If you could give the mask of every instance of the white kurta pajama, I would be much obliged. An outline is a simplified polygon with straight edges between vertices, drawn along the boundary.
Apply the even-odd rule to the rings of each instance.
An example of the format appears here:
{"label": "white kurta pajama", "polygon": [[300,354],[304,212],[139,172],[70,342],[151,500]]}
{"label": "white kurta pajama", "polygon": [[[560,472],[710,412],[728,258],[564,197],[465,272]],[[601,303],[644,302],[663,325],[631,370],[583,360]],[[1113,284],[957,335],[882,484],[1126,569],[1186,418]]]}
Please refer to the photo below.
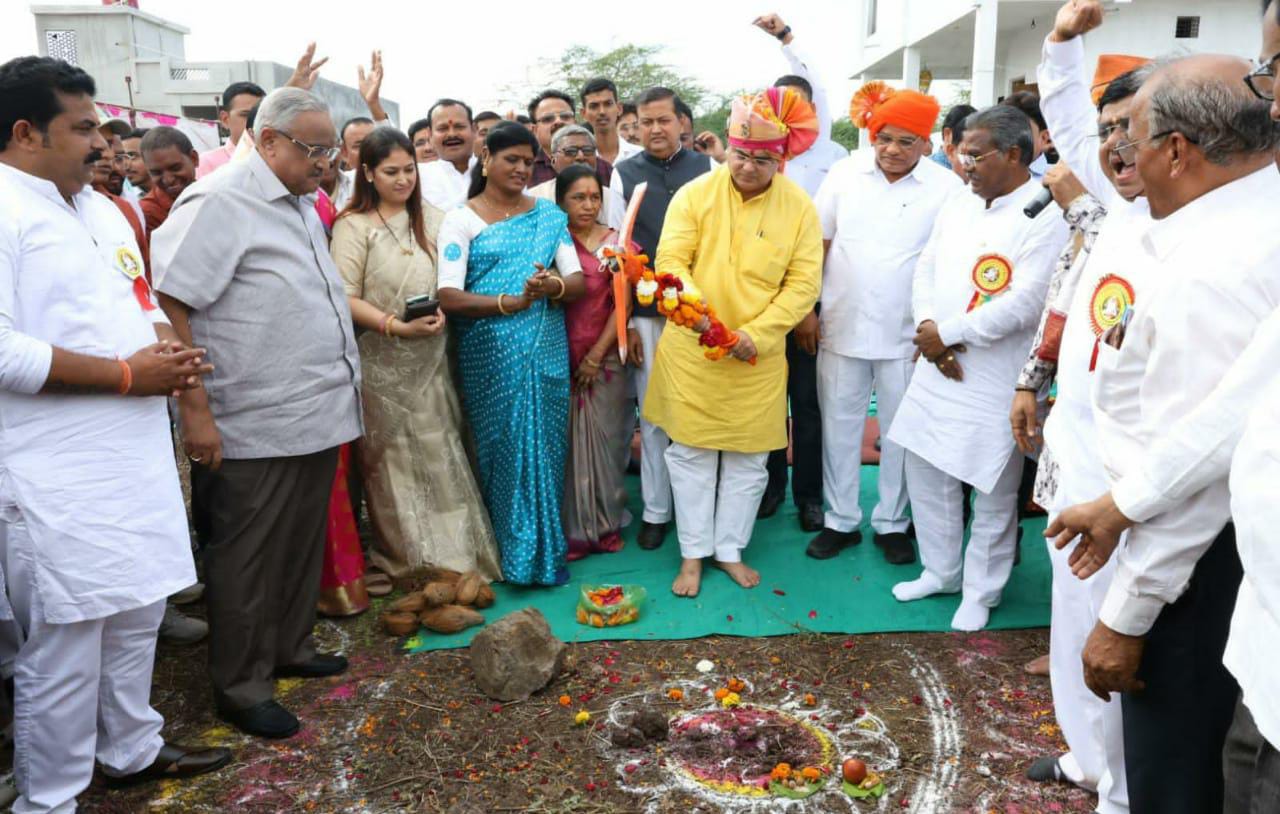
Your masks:
{"label": "white kurta pajama", "polygon": [[[1098,159],[1094,110],[1080,37],[1062,44],[1046,40],[1038,73],[1042,108],[1061,158],[1071,167],[1088,192],[1104,203],[1107,213],[1069,303],[1056,371],[1057,399],[1044,425],[1044,441],[1058,465],[1058,484],[1052,504],[1046,506],[1051,520],[1064,509],[1095,499],[1109,489],[1098,440],[1091,395],[1096,347],[1104,330],[1123,316],[1125,306],[1142,308],[1147,265],[1137,236],[1152,222],[1145,197],[1125,202],[1106,176]],[[1103,702],[1086,687],[1080,664],[1081,651],[1097,620],[1114,572],[1114,559],[1087,580],[1076,579],[1067,562],[1074,545],[1060,551],[1048,542],[1053,577],[1050,670],[1056,716],[1086,786],[1095,786],[1099,794],[1098,811],[1102,814],[1123,814],[1129,810],[1124,764],[1123,728],[1119,704]],[[1116,298],[1127,295],[1127,304]]]}
{"label": "white kurta pajama", "polygon": [[[960,483],[970,483],[977,491],[973,525],[963,568],[964,602],[990,608],[996,606],[1012,566],[1016,541],[1017,489],[1023,460],[1010,434],[1008,420],[1016,380],[1035,332],[1054,262],[1068,235],[1059,211],[1048,209],[1032,220],[1021,211],[1042,188],[1033,178],[1009,194],[988,204],[972,193],[956,194],[942,209],[917,266],[913,286],[913,312],[916,325],[933,319],[946,345],[965,344],[968,352],[956,354],[963,371],[963,382],[946,379],[933,363],[921,358],[887,437],[907,449],[907,481],[923,568],[945,592],[961,589],[963,533]],[[971,309],[977,293],[973,276],[981,258],[996,254],[1010,266],[1008,287]]]}
{"label": "white kurta pajama", "polygon": [[16,812],[73,811],[76,796],[91,781],[95,754],[109,772],[127,774],[147,768],[159,752],[162,719],[148,704],[156,634],[165,597],[195,582],[186,517],[176,470],[165,399],[112,396],[39,394],[48,376],[54,347],[102,358],[126,358],[157,339],[152,323],[165,321],[159,308],[143,309],[131,278],[142,268],[131,228],[113,205],[86,187],[69,205],[51,183],[0,164],[0,515],[7,600],[0,617],[15,616],[24,634],[15,669]]}
{"label": "white kurta pajama", "polygon": [[[830,505],[823,524],[834,531],[851,532],[861,525],[860,488],[862,438],[871,394],[875,389],[882,436],[892,423],[911,376],[914,328],[911,307],[912,272],[945,199],[952,194],[967,194],[955,174],[925,159],[899,181],[890,184],[876,164],[874,151],[866,149],[838,162],[827,176],[815,200],[825,240],[830,241],[823,274],[820,349],[817,362],[819,399],[823,425],[823,490]],[[878,535],[908,530],[903,448],[886,438],[882,441],[879,474],[879,498],[870,522]]]}

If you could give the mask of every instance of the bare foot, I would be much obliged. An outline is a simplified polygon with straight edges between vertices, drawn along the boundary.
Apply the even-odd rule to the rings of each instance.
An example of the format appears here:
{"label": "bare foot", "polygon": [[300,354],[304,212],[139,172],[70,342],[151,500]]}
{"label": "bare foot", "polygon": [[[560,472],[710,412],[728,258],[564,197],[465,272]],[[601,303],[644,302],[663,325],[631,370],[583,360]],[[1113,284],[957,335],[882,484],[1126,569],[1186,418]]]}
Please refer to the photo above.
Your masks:
{"label": "bare foot", "polygon": [[678,596],[692,598],[699,594],[702,568],[702,563],[700,559],[694,559],[684,558],[680,570],[672,586],[673,593]]}
{"label": "bare foot", "polygon": [[757,571],[741,562],[728,562],[714,561],[714,565],[724,571],[743,588],[752,588],[760,584],[760,577]]}
{"label": "bare foot", "polygon": [[1024,670],[1027,674],[1035,676],[1048,676],[1050,672],[1050,656],[1047,654],[1036,658],[1024,665]]}

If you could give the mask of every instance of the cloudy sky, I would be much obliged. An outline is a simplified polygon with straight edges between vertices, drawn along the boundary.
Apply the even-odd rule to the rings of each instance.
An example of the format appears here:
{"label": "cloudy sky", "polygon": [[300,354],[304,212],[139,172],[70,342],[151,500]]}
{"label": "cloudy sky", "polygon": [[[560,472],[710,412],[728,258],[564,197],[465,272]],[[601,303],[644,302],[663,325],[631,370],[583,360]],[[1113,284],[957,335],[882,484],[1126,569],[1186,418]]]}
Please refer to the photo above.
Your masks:
{"label": "cloudy sky", "polygon": [[[141,0],[141,9],[190,28],[185,51],[190,61],[264,59],[292,65],[308,41],[318,41],[318,53],[331,58],[321,75],[354,86],[357,65],[368,62],[370,48],[382,48],[386,73],[383,95],[401,103],[401,119],[411,122],[438,96],[455,96],[481,107],[510,108],[517,100],[500,98],[502,86],[535,82],[540,58],[553,58],[570,44],[585,44],[602,51],[627,43],[664,45],[666,61],[716,92],[769,83],[787,68],[777,43],[750,24],[759,13],[779,12],[811,54],[829,89],[834,107],[843,110],[855,86],[849,75],[857,3],[852,0],[793,0],[786,4],[755,7],[740,0],[708,0],[662,4],[647,2],[475,2],[379,0],[336,4],[258,0]],[[0,57],[37,52],[34,24],[26,0],[0,0]]]}

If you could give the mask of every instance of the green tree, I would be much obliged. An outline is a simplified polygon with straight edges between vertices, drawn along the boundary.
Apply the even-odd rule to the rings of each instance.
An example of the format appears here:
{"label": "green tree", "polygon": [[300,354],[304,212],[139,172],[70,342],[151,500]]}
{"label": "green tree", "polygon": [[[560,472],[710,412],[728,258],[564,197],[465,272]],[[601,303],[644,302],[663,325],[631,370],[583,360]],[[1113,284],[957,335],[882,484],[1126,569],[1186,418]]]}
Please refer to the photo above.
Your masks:
{"label": "green tree", "polygon": [[604,77],[611,79],[617,86],[621,100],[631,100],[644,89],[655,86],[671,87],[696,112],[708,101],[708,93],[702,85],[685,77],[660,59],[662,46],[627,44],[606,52],[600,52],[586,45],[572,45],[556,60],[550,60],[555,79],[555,85],[577,97],[583,85],[591,78]]}
{"label": "green tree", "polygon": [[858,149],[860,137],[860,131],[852,122],[850,118],[845,117],[832,122],[831,139],[851,151]]}

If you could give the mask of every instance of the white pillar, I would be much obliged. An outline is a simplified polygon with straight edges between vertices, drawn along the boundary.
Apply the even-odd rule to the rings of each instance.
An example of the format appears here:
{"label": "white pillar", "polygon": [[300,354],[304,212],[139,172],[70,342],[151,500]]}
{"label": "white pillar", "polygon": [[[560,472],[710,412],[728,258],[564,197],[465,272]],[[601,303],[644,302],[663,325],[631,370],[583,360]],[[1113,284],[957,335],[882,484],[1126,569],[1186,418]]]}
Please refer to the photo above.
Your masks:
{"label": "white pillar", "polygon": [[905,89],[920,90],[921,54],[917,47],[908,46],[903,48],[903,72],[902,79]]}
{"label": "white pillar", "polygon": [[996,70],[997,18],[998,0],[975,0],[975,26],[971,102],[978,110],[991,105],[996,102]]}

